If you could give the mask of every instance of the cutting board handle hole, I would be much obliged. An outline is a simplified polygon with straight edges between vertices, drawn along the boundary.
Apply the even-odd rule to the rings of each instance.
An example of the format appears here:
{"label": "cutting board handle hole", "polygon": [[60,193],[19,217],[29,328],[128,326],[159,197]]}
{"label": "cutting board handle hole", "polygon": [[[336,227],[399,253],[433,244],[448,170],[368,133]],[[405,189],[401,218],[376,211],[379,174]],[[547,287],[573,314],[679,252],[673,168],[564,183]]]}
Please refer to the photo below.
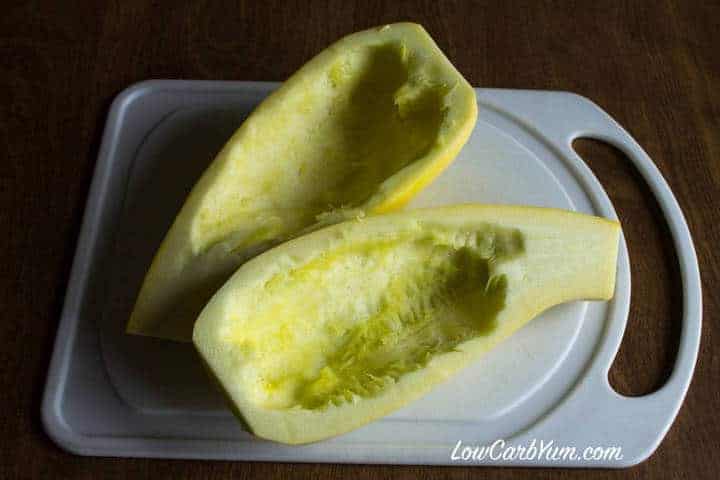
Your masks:
{"label": "cutting board handle hole", "polygon": [[652,192],[631,161],[623,152],[603,141],[585,137],[573,139],[572,146],[593,171],[607,192],[619,216],[628,247],[631,267],[632,289],[630,312],[622,343],[609,373],[609,382],[618,393],[629,396],[637,396],[649,394],[663,386],[671,374],[678,350],[681,326],[683,294],[677,258],[669,230],[659,205]]}

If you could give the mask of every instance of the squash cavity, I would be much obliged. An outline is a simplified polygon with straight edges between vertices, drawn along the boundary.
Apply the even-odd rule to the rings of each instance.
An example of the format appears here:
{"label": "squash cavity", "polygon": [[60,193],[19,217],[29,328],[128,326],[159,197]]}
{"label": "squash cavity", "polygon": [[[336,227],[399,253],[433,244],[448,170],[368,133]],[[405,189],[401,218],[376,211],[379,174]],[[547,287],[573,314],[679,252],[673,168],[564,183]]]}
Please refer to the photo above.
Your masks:
{"label": "squash cavity", "polygon": [[255,291],[257,310],[237,312],[237,320],[230,320],[231,329],[225,332],[225,341],[234,344],[238,358],[238,374],[252,393],[253,402],[265,408],[282,409],[292,408],[321,409],[378,394],[405,374],[424,367],[434,356],[453,351],[460,343],[494,331],[495,318],[505,305],[507,278],[496,272],[496,265],[523,252],[523,239],[519,232],[487,225],[473,232],[452,233],[432,228],[414,234],[338,248],[272,278]]}

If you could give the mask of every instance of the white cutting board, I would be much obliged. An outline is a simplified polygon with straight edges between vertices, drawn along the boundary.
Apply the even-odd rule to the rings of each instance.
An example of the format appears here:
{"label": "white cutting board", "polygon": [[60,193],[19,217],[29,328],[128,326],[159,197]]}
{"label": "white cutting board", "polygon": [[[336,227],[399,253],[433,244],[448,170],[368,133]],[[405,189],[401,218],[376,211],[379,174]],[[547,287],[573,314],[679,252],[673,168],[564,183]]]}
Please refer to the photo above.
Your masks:
{"label": "white cutting board", "polygon": [[[62,446],[78,454],[255,460],[379,463],[621,467],[638,463],[654,451],[675,417],[692,375],[700,334],[700,285],[695,254],[685,221],[670,190],[649,158],[624,130],[589,100],[571,93],[557,92],[478,89],[479,118],[472,136],[454,163],[406,208],[474,202],[550,206],[617,218],[605,191],[569,144],[579,136],[602,139],[626,152],[657,195],[673,235],[681,265],[685,296],[683,332],[676,367],[668,383],[655,394],[633,399],[617,395],[608,384],[607,373],[624,331],[630,298],[630,275],[626,246],[621,240],[615,298],[609,302],[574,302],[547,311],[478,362],[415,403],[354,432],[316,444],[294,448],[256,439],[239,428],[199,365],[192,346],[123,334],[123,329],[149,261],[196,178],[241,121],[277,84],[248,82],[149,81],[132,86],[117,97],[109,115],[73,269],[43,405],[43,416],[48,433]],[[534,458],[453,460],[458,440],[465,446],[490,446],[500,439],[510,446],[548,445],[575,448],[580,458],[552,459],[539,454]],[[593,461],[581,457],[586,447],[615,447],[612,457]]]}

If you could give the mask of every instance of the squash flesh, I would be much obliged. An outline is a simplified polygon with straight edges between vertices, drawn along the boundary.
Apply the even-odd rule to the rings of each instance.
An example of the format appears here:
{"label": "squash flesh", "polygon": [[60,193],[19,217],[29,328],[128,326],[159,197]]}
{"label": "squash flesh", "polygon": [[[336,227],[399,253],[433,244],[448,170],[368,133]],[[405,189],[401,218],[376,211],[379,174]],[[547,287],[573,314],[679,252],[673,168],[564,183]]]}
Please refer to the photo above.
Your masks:
{"label": "squash flesh", "polygon": [[473,90],[443,55],[424,30],[414,24],[398,24],[350,35],[336,43],[307,63],[256,109],[231,138],[195,186],[158,251],[147,274],[128,325],[127,332],[189,342],[194,321],[205,303],[239,265],[262,250],[306,231],[357,216],[398,209],[445,168],[467,140],[476,119],[477,107]]}
{"label": "squash flesh", "polygon": [[613,291],[619,229],[615,222],[545,208],[460,206],[385,215],[337,225],[287,243],[264,254],[242,267],[213,298],[196,323],[194,343],[210,370],[219,381],[243,421],[259,436],[286,443],[303,443],[326,438],[358,427],[415,399],[494,346],[546,308],[572,299],[610,299]]}
{"label": "squash flesh", "polygon": [[[235,233],[232,249],[242,249],[256,243],[284,237],[317,221],[319,215],[341,209],[359,208],[372,196],[382,182],[427,153],[436,141],[443,118],[444,85],[423,85],[407,88],[409,65],[401,43],[392,43],[370,46],[343,55],[330,66],[326,77],[302,85],[300,94],[288,96],[280,116],[267,116],[256,122],[240,144],[229,152],[225,170],[218,175],[217,186],[206,195],[193,225],[193,246],[199,252]],[[282,131],[282,136],[268,136],[267,132]],[[258,159],[263,161],[261,168],[250,165]],[[236,191],[238,183],[246,187],[240,192]],[[252,225],[252,230],[245,232],[242,227]]]}

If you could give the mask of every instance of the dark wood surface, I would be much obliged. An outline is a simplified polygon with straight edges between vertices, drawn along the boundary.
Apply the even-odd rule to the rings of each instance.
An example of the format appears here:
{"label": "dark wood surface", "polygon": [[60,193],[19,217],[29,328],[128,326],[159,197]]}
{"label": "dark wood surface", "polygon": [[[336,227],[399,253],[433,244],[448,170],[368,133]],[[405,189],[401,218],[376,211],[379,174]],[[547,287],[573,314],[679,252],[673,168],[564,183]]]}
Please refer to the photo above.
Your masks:
{"label": "dark wood surface", "polygon": [[[0,19],[0,222],[3,238],[0,253],[0,408],[0,478],[182,478],[186,479],[303,477],[362,478],[464,478],[491,474],[494,478],[547,477],[718,478],[720,357],[713,345],[720,340],[718,299],[720,223],[720,3],[708,1],[522,3],[502,2],[280,2],[168,2],[164,7],[157,2],[4,2]],[[657,452],[642,465],[622,471],[592,471],[265,464],[258,463],[95,458],[76,457],[57,448],[43,432],[39,417],[40,401],[54,336],[107,108],[113,96],[132,82],[152,78],[282,80],[334,39],[353,31],[398,20],[420,21],[474,86],[571,90],[593,99],[625,126],[654,159],[677,196],[694,236],[702,270],[705,303],[702,345],[695,377],[680,415]],[[673,250],[656,204],[620,153],[594,142],[579,141],[577,147],[611,194],[621,216],[630,247],[633,278],[632,310],[624,342],[610,375],[613,385],[622,393],[637,395],[654,391],[668,376],[677,347],[681,301]]]}

